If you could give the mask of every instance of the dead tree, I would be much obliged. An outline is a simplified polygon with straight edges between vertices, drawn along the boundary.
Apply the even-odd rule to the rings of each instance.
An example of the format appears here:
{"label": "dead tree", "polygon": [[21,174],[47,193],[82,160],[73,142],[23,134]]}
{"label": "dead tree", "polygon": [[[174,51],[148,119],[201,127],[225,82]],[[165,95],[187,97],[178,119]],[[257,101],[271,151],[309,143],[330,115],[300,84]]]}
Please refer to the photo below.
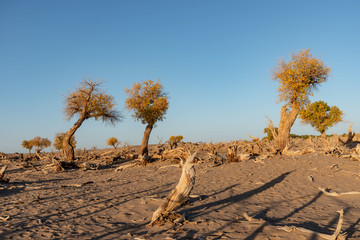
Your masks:
{"label": "dead tree", "polygon": [[0,182],[7,183],[9,182],[9,179],[4,177],[6,169],[7,169],[7,166],[3,166],[0,171]]}
{"label": "dead tree", "polygon": [[341,142],[343,144],[347,144],[352,143],[353,139],[355,136],[355,131],[352,131],[352,128],[351,128],[353,124],[353,123],[352,121],[348,129],[348,133],[347,140],[345,142],[339,138],[339,142]]}
{"label": "dead tree", "polygon": [[195,153],[189,156],[185,162],[182,168],[182,173],[178,185],[170,193],[166,198],[164,202],[153,214],[151,222],[150,221],[149,226],[152,226],[158,223],[163,223],[166,219],[171,213],[171,212],[175,210],[185,203],[188,199],[191,191],[195,183],[195,169],[192,162],[197,153],[196,151]]}

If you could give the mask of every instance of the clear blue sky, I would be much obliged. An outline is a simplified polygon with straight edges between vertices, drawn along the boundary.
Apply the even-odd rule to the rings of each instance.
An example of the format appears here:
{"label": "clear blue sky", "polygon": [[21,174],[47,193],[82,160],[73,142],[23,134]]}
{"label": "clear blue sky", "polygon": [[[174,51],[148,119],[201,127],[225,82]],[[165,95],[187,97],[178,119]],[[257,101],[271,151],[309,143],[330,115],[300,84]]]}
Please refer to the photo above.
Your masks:
{"label": "clear blue sky", "polygon": [[[155,80],[160,79],[170,98],[170,105],[164,121],[158,123],[151,135],[150,142],[157,143],[159,138],[167,139],[172,135],[183,135],[185,141],[227,141],[248,138],[248,134],[263,138],[263,130],[267,123],[266,116],[272,119],[277,126],[279,120],[281,104],[277,104],[277,83],[271,79],[271,72],[281,58],[288,59],[291,53],[303,49],[311,48],[314,56],[319,58],[332,69],[331,76],[311,100],[324,100],[330,105],[337,105],[345,114],[345,120],[354,121],[354,131],[360,132],[359,90],[360,86],[360,0],[335,1],[331,0],[303,1],[240,1],[187,0],[183,1],[140,1],[132,0],[104,1],[78,0],[74,1],[2,0],[0,4],[0,79],[1,83],[0,104],[0,152],[27,152],[21,148],[21,141],[37,136],[46,137],[52,140],[57,132],[67,131],[77,119],[66,121],[63,113],[64,95],[71,91],[85,78],[104,80],[104,87],[115,99],[125,118],[113,128],[92,120],[86,121],[76,133],[79,148],[106,147],[106,139],[113,136],[133,144],[140,144],[145,126],[133,120],[124,106],[125,98],[124,89],[141,80]],[[298,134],[317,134],[312,128],[297,121],[291,131]],[[346,132],[349,123],[342,123],[327,132],[341,134]]]}

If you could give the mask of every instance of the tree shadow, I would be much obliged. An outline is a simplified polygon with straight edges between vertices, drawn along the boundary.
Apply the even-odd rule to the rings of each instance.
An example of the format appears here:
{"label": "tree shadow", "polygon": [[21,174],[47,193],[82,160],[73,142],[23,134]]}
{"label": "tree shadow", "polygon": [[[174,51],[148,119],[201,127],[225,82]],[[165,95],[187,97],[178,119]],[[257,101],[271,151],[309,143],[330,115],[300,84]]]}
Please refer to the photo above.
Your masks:
{"label": "tree shadow", "polygon": [[342,232],[346,232],[347,233],[347,237],[349,238],[352,237],[355,232],[359,230],[354,227],[360,223],[360,217],[356,222],[351,225],[346,229]]}
{"label": "tree shadow", "polygon": [[[285,173],[284,173],[274,179],[255,189],[223,199],[217,201],[204,204],[195,207],[189,208],[184,209],[182,212],[189,212],[188,217],[192,218],[203,215],[209,212],[210,211],[216,211],[224,208],[230,205],[249,198],[266,190],[270,188],[283,181],[289,174],[293,172],[294,171],[290,171]],[[228,190],[239,184],[237,184],[229,187],[219,192],[212,194],[215,195]],[[199,211],[203,209],[210,209],[207,211]]]}

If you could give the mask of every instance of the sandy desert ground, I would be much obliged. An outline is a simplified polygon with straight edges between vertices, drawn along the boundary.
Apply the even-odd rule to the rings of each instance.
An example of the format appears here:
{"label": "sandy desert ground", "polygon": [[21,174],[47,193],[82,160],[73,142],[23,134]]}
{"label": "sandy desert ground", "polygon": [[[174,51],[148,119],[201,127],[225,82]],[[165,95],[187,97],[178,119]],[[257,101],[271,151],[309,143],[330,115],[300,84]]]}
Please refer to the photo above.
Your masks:
{"label": "sandy desert ground", "polygon": [[[95,169],[74,169],[58,172],[44,166],[51,163],[51,158],[31,161],[30,165],[18,159],[1,159],[1,166],[8,165],[5,177],[10,179],[10,183],[1,183],[0,188],[1,203],[0,208],[0,239],[185,239],[305,239],[324,239],[312,233],[307,233],[297,230],[285,231],[283,227],[294,226],[331,235],[335,231],[339,217],[338,211],[343,209],[344,213],[342,231],[350,239],[360,239],[360,195],[327,196],[317,188],[322,187],[338,193],[360,191],[360,162],[355,160],[326,155],[318,151],[298,156],[275,156],[264,159],[252,158],[238,162],[217,164],[207,159],[206,149],[199,149],[198,160],[195,164],[196,180],[189,202],[177,211],[181,214],[185,213],[185,221],[178,223],[167,223],[161,226],[147,227],[152,215],[179,180],[181,169],[178,164],[168,160],[158,160],[145,166],[136,166],[127,168],[121,171],[114,171],[117,167],[138,161],[124,158],[105,158],[100,153],[95,157],[88,158],[87,162],[97,164]],[[253,218],[250,222],[243,214]]]}

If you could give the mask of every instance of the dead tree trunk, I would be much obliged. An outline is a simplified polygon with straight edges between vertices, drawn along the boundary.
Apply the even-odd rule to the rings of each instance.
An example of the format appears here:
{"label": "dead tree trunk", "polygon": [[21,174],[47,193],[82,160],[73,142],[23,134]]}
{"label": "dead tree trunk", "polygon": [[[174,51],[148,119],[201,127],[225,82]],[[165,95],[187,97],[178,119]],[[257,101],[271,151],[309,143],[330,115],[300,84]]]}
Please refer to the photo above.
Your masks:
{"label": "dead tree trunk", "polygon": [[352,142],[354,137],[355,137],[355,132],[351,130],[353,129],[351,128],[353,124],[353,123],[352,121],[348,129],[348,134],[346,142],[345,142],[339,137],[338,139],[340,143],[344,144],[348,144]]}
{"label": "dead tree trunk", "polygon": [[276,137],[274,136],[276,144],[277,150],[277,151],[281,153],[286,146],[289,140],[290,131],[297,117],[299,112],[299,108],[293,104],[293,105],[289,111],[289,106],[286,105],[281,108],[280,122],[278,128],[277,135]]}
{"label": "dead tree trunk", "polygon": [[153,128],[153,125],[152,124],[148,124],[146,127],[142,141],[140,149],[140,154],[143,156],[148,155],[148,144],[150,136],[150,134]]}
{"label": "dead tree trunk", "polygon": [[63,141],[63,149],[65,157],[65,158],[67,161],[71,161],[75,160],[75,155],[73,146],[71,144],[71,139],[74,134],[78,128],[79,128],[86,118],[82,115],[74,125],[66,134]]}
{"label": "dead tree trunk", "polygon": [[189,196],[195,182],[195,169],[192,163],[194,158],[197,153],[195,152],[194,154],[189,156],[185,162],[182,169],[182,173],[178,185],[170,193],[166,198],[164,202],[153,214],[151,222],[150,221],[149,226],[153,226],[154,224],[159,223],[167,217],[171,212],[175,210],[182,205],[188,200]]}
{"label": "dead tree trunk", "polygon": [[3,166],[0,171],[0,182],[3,182],[8,183],[9,181],[10,180],[4,177],[6,169],[7,169],[7,166]]}

